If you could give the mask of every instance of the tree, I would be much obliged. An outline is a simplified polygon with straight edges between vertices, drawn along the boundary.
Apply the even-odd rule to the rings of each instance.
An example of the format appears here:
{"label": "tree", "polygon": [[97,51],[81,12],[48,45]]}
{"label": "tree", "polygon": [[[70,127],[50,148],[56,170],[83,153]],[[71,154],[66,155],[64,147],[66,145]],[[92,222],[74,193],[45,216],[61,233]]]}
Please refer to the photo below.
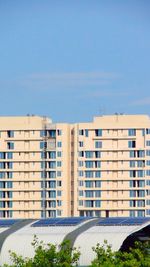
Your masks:
{"label": "tree", "polygon": [[[18,256],[16,253],[12,252],[10,254],[12,262],[12,266],[6,265],[4,267],[70,267],[77,266],[79,261],[80,253],[78,249],[74,248],[72,249],[69,241],[64,241],[58,246],[51,244],[45,244],[41,241],[38,241],[37,237],[35,236],[32,244],[35,250],[35,254],[33,258],[23,258],[22,256]],[[96,254],[95,258],[91,263],[90,267],[150,267],[150,242],[135,242],[134,247],[130,248],[128,252],[116,251],[118,252],[113,252],[111,246],[105,240],[103,245],[98,244],[92,249]]]}
{"label": "tree", "polygon": [[150,242],[144,242],[146,243],[139,242],[135,242],[134,248],[130,248],[128,252],[116,251],[118,252],[112,252],[112,249],[110,245],[108,245],[107,241],[104,241],[104,245],[100,246],[98,243],[97,246],[92,250],[96,253],[96,257],[92,262],[90,267],[150,267]]}
{"label": "tree", "polygon": [[70,267],[77,266],[80,254],[80,252],[75,248],[72,249],[70,246],[70,242],[69,241],[65,241],[63,242],[58,246],[51,244],[49,244],[45,245],[41,240],[40,243],[35,235],[32,245],[34,246],[35,254],[33,258],[23,258],[22,256],[18,256],[15,252],[10,252],[10,254],[11,260],[13,264],[11,266],[5,265],[7,267]]}

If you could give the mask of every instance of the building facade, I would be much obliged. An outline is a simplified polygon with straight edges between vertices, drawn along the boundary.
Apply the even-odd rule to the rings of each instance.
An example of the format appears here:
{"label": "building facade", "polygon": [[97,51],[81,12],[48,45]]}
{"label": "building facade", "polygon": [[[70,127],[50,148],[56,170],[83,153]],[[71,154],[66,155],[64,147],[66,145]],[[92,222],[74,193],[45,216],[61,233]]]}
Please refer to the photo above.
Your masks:
{"label": "building facade", "polygon": [[34,116],[16,117],[0,117],[0,218],[44,218],[55,217],[76,216],[129,217],[141,217],[150,216],[150,118],[145,115],[117,115],[103,116],[95,117],[93,122],[87,123],[68,124],[62,123],[53,124],[50,118]]}
{"label": "building facade", "polygon": [[50,119],[34,116],[28,116],[24,117],[1,117],[0,120],[0,199],[0,218],[35,218],[46,217],[69,216],[70,212],[70,190],[70,145],[69,141],[70,135],[70,127],[66,124],[61,124],[53,125]]}

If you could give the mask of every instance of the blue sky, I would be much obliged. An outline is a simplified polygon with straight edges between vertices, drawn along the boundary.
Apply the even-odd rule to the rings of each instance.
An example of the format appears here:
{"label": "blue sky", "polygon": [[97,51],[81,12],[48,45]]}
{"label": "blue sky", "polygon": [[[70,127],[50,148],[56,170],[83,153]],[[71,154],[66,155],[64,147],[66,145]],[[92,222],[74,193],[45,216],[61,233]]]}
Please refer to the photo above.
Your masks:
{"label": "blue sky", "polygon": [[1,98],[0,115],[20,115],[33,114],[50,116],[54,122],[69,122],[90,121],[94,115],[120,113],[130,114],[139,113],[150,114],[150,0],[84,0],[54,0],[0,0],[0,94]]}

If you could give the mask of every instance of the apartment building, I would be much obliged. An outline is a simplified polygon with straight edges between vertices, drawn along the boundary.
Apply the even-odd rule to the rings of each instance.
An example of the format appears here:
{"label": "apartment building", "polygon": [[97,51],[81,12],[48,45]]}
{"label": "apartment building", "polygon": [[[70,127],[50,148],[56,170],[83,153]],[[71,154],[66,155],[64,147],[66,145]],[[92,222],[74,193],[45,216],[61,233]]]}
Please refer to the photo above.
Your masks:
{"label": "apartment building", "polygon": [[100,216],[104,217],[127,216],[140,216],[138,217],[150,216],[150,118],[145,115],[120,115],[116,115],[95,117],[93,122],[89,123],[79,123],[74,126],[74,204],[74,215],[87,216]]}
{"label": "apartment building", "polygon": [[75,216],[92,216],[113,217],[117,216],[122,217],[128,216],[135,217],[141,217],[150,216],[150,118],[146,115],[117,115],[103,116],[95,117],[93,122],[72,124],[61,123],[53,124],[50,118],[34,116],[16,117],[0,117],[0,218],[41,218]]}
{"label": "apartment building", "polygon": [[51,119],[45,117],[31,116],[27,116],[23,117],[0,117],[0,218],[36,218],[45,217],[68,216],[70,215],[70,205],[67,204],[70,202],[70,152],[70,145],[69,141],[70,135],[70,127],[66,124],[61,124],[53,125]]}

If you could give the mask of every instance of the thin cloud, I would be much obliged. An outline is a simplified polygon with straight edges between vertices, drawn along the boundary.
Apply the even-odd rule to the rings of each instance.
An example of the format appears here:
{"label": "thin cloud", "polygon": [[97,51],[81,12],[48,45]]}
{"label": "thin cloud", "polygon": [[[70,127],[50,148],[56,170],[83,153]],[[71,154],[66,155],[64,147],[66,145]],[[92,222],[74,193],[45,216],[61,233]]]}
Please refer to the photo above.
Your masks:
{"label": "thin cloud", "polygon": [[101,90],[97,91],[94,91],[89,94],[89,96],[97,98],[95,97],[122,97],[130,95],[130,92],[124,91],[118,91],[120,92],[116,91],[106,90],[105,91]]}
{"label": "thin cloud", "polygon": [[137,106],[141,106],[150,105],[150,97],[145,98],[141,99],[140,99],[132,102],[131,105]]}
{"label": "thin cloud", "polygon": [[35,73],[31,74],[26,77],[19,79],[18,81],[21,86],[24,87],[31,89],[38,89],[47,90],[51,89],[76,88],[80,88],[84,86],[99,85],[103,85],[111,83],[119,77],[116,73],[106,72],[65,72],[63,73]]}

